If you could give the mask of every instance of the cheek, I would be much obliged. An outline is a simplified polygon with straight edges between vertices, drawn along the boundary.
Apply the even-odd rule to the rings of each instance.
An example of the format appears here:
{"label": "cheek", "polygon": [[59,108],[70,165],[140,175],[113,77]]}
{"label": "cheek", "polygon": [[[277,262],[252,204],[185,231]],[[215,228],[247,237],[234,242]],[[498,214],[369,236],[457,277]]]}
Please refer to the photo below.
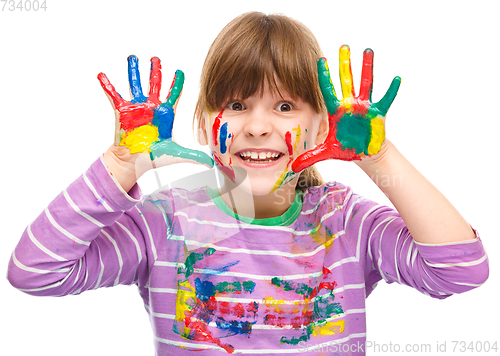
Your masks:
{"label": "cheek", "polygon": [[310,129],[305,128],[303,133],[301,150],[303,151],[303,152],[311,149],[315,147],[316,143],[316,139],[315,139],[317,132],[314,128],[308,128]]}
{"label": "cheek", "polygon": [[213,152],[219,152],[224,155],[228,149],[228,140],[232,140],[233,135],[228,132],[228,122],[223,122],[222,118],[224,111],[223,109],[214,119],[211,126],[211,139],[210,146]]}

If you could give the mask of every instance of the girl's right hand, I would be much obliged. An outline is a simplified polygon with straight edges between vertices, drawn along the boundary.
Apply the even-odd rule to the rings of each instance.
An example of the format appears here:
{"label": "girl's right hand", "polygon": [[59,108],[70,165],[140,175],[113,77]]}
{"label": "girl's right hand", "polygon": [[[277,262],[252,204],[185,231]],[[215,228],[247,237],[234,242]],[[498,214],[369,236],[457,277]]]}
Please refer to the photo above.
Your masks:
{"label": "girl's right hand", "polygon": [[132,100],[128,101],[124,100],[116,90],[104,73],[99,73],[98,78],[115,111],[115,142],[104,155],[105,160],[109,170],[119,181],[124,189],[134,182],[145,172],[150,169],[175,163],[188,161],[213,167],[213,160],[203,152],[185,148],[177,144],[172,138],[172,130],[176,107],[183,87],[184,75],[183,71],[177,70],[168,95],[163,103],[158,99],[161,87],[161,64],[159,58],[155,57],[151,58],[151,66],[149,88],[149,96],[145,97],[142,91],[137,56],[128,56],[128,68],[129,82]]}

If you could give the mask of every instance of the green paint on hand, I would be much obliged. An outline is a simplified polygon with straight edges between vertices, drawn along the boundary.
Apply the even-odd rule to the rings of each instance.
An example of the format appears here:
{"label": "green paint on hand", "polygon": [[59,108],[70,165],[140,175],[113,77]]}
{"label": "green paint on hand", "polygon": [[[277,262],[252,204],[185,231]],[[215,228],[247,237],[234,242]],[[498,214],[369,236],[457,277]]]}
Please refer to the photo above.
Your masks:
{"label": "green paint on hand", "polygon": [[151,150],[150,156],[152,161],[153,160],[163,155],[182,158],[198,162],[212,168],[214,164],[213,159],[205,153],[201,151],[194,150],[188,149],[179,145],[175,142],[171,140],[165,140],[153,143],[150,148]]}
{"label": "green paint on hand", "polygon": [[171,107],[173,107],[179,98],[183,87],[185,77],[183,72],[181,70],[177,70],[175,74],[175,76],[170,89],[169,95],[165,103]]}
{"label": "green paint on hand", "polygon": [[341,143],[344,148],[350,148],[354,149],[356,154],[364,153],[364,154],[368,155],[368,147],[371,137],[371,130],[370,123],[363,117],[358,115],[354,115],[347,113],[338,121],[336,139]]}

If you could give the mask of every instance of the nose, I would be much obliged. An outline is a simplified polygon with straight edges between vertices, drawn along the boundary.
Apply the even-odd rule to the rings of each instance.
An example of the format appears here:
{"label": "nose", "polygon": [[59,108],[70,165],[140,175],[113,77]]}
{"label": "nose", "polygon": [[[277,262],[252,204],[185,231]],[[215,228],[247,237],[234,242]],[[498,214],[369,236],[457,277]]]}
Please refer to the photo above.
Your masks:
{"label": "nose", "polygon": [[260,110],[253,110],[247,117],[245,121],[243,130],[246,136],[256,138],[265,137],[270,135],[272,131],[272,125],[271,118],[264,111]]}

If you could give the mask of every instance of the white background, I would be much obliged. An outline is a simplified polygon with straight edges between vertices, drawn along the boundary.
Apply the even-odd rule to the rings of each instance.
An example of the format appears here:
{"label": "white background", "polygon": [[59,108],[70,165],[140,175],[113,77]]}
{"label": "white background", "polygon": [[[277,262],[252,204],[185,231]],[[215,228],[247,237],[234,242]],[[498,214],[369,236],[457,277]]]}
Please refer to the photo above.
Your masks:
{"label": "white background", "polygon": [[[174,71],[179,68],[186,72],[186,82],[177,113],[174,134],[178,142],[196,149],[191,123],[201,68],[209,46],[222,27],[239,14],[252,10],[283,13],[304,23],[315,33],[329,62],[335,86],[340,93],[336,71],[339,47],[345,43],[350,45],[355,83],[359,83],[362,52],[368,46],[375,51],[374,102],[379,100],[396,74],[403,78],[400,91],[388,115],[387,126],[388,137],[412,163],[438,187],[480,233],[490,258],[490,277],[486,284],[476,290],[441,301],[432,299],[406,287],[381,283],[367,301],[368,339],[381,344],[432,344],[447,342],[447,353],[452,354],[452,341],[498,341],[499,306],[498,302],[499,244],[496,226],[499,196],[498,177],[500,70],[498,5],[496,1],[299,1],[130,1],[76,1],[46,0],[47,11],[0,11],[0,148],[4,158],[0,174],[2,192],[0,254],[0,267],[5,274],[10,255],[25,228],[60,191],[80,175],[113,142],[114,114],[96,78],[100,70],[106,73],[119,92],[128,93],[126,56],[134,53],[139,57],[143,79],[148,79],[149,58],[156,55],[162,59],[164,88],[168,88]],[[0,281],[2,333],[0,337],[0,353],[6,355],[153,355],[152,336],[147,315],[135,287],[120,286],[62,298],[36,298],[17,291],[3,277]],[[358,192],[380,202],[389,204],[388,200],[359,168],[351,163],[327,161],[317,165],[325,178],[349,184]],[[199,169],[183,164],[181,170],[159,172],[163,180],[176,180]],[[144,190],[155,189],[154,176],[148,175],[142,181]]]}

